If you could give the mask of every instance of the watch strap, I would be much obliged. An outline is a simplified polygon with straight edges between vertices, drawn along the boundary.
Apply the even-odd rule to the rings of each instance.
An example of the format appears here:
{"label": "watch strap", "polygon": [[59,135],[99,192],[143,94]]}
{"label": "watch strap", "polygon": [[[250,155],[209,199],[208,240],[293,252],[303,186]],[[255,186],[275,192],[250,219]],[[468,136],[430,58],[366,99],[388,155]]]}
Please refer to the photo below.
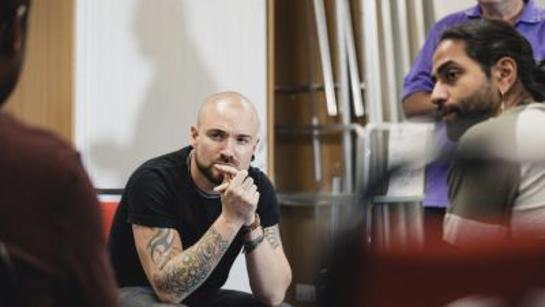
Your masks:
{"label": "watch strap", "polygon": [[264,238],[264,234],[261,234],[256,238],[252,240],[246,241],[244,243],[244,253],[248,254],[249,253],[253,251],[259,244],[263,242]]}
{"label": "watch strap", "polygon": [[261,226],[260,217],[258,213],[255,213],[255,215],[253,223],[247,226],[243,226],[243,228],[242,232],[245,234],[249,233]]}

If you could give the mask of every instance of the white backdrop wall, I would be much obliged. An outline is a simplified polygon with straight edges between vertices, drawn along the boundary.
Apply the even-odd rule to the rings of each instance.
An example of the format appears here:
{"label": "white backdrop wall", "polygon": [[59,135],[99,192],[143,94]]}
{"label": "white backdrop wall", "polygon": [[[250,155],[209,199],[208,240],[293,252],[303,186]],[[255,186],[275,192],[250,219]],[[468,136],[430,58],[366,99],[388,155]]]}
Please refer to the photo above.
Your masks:
{"label": "white backdrop wall", "polygon": [[122,188],[131,172],[144,161],[154,156],[181,148],[189,143],[189,130],[195,119],[199,104],[207,95],[224,90],[237,90],[256,103],[261,119],[261,143],[254,165],[266,170],[266,84],[266,0],[91,0],[77,0],[76,5],[76,50],[75,137],[76,145],[81,152],[85,166],[97,188]]}
{"label": "white backdrop wall", "polygon": [[475,0],[459,0],[455,1],[449,0],[434,0],[434,5],[435,19],[436,21],[444,17],[449,14],[474,6],[478,2]]}

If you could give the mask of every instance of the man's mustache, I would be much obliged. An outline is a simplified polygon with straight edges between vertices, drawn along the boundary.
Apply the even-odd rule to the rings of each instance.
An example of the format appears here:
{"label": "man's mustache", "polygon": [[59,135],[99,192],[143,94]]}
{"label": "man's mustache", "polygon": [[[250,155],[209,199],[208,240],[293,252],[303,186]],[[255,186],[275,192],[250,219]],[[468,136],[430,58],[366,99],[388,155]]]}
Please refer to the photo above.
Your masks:
{"label": "man's mustache", "polygon": [[453,113],[456,113],[457,116],[460,117],[464,116],[464,113],[462,109],[457,105],[439,105],[436,111],[438,116],[441,118],[442,118],[446,115]]}
{"label": "man's mustache", "polygon": [[215,164],[227,165],[230,166],[237,167],[241,164],[240,163],[235,157],[227,157],[223,156],[215,160]]}

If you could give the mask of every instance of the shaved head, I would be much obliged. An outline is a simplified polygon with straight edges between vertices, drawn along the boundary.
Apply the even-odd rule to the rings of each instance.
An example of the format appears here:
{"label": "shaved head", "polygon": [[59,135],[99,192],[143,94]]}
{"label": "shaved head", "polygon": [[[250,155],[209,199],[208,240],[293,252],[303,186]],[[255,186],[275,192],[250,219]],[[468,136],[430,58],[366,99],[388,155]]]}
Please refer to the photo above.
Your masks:
{"label": "shaved head", "polygon": [[256,108],[250,100],[238,92],[230,91],[217,93],[206,98],[199,111],[197,121],[197,126],[200,126],[202,122],[206,119],[210,112],[216,112],[223,113],[231,111],[234,112],[242,112],[241,115],[243,114],[248,115],[250,120],[256,124],[256,134],[259,127],[259,119]]}
{"label": "shaved head", "polygon": [[229,165],[240,170],[249,168],[252,157],[256,150],[258,142],[259,118],[255,107],[248,98],[237,92],[228,91],[215,94],[206,98],[200,108],[196,124],[191,127],[191,144],[194,148],[192,162],[192,176],[197,185],[206,192],[223,181],[223,174],[216,169],[213,165]]}

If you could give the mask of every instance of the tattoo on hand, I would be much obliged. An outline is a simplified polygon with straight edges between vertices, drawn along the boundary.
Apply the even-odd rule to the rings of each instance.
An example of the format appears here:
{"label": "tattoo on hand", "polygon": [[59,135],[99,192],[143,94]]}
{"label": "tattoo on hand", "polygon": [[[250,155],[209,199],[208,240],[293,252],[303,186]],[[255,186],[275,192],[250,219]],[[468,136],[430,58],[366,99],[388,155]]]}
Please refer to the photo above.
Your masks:
{"label": "tattoo on hand", "polygon": [[159,278],[155,280],[158,290],[176,294],[185,297],[194,291],[207,278],[226,251],[230,242],[225,240],[212,226],[197,243],[190,248],[186,250],[180,255],[179,262],[177,261],[170,266],[165,267],[166,272]]}
{"label": "tattoo on hand", "polygon": [[274,226],[265,228],[264,231],[264,235],[270,245],[273,249],[275,249],[279,247],[281,243],[280,238],[278,224]]}

